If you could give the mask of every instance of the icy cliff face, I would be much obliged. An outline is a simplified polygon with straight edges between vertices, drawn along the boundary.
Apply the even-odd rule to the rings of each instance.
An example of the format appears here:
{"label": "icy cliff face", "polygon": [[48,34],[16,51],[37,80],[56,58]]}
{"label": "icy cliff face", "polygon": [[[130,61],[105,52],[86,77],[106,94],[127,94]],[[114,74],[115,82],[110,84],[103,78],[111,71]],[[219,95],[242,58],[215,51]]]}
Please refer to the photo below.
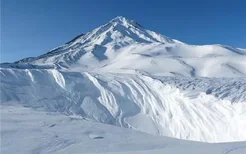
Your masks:
{"label": "icy cliff face", "polygon": [[43,55],[37,57],[24,59],[14,63],[6,64],[1,64],[0,72],[1,84],[1,95],[0,100],[2,106],[20,104],[24,106],[51,112],[58,112],[68,115],[76,115],[102,123],[138,130],[144,132],[185,139],[210,142],[240,141],[246,139],[246,90],[246,53],[244,49],[235,48],[223,45],[207,45],[199,46],[189,45],[145,29],[137,22],[121,17],[117,17],[106,24],[86,34],[79,35],[71,41]]}

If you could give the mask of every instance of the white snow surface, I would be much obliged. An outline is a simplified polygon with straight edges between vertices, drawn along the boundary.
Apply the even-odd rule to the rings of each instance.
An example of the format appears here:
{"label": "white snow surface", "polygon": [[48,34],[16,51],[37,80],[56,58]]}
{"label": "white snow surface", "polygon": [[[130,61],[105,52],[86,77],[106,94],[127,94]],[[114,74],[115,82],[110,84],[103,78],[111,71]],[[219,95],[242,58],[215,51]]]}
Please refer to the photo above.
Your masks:
{"label": "white snow surface", "polygon": [[1,154],[71,154],[96,154],[100,153],[109,154],[161,154],[165,153],[172,154],[182,154],[186,153],[191,154],[198,154],[196,153],[205,154],[209,153],[212,154],[243,154],[246,149],[246,142],[222,143],[213,144],[180,140],[171,138],[151,135],[131,130],[94,122],[88,119],[75,116],[65,116],[58,113],[41,111],[20,107],[22,106],[0,106],[1,112]]}
{"label": "white snow surface", "polygon": [[[1,152],[10,154],[15,153],[61,153],[171,153],[207,153],[240,154],[246,153],[246,70],[246,50],[223,45],[204,45],[200,46],[190,45],[182,42],[145,29],[135,21],[121,17],[117,17],[108,23],[86,34],[79,35],[71,41],[41,56],[28,58],[12,63],[2,63],[0,69],[1,89],[0,93],[1,117]],[[216,142],[231,142],[238,141],[233,143],[213,143]],[[212,144],[202,142],[212,142]]]}
{"label": "white snow surface", "polygon": [[[155,77],[147,76],[140,73],[136,74],[114,74],[108,73],[99,74],[84,72],[62,72],[52,69],[46,70],[42,69],[1,69],[1,105],[17,104],[11,102],[18,102],[24,106],[38,109],[42,108],[48,111],[58,111],[67,115],[76,115],[94,120],[98,122],[129,128],[152,134],[156,134],[184,139],[211,142],[242,141],[246,139],[246,104],[246,80],[242,78],[237,79],[205,79],[201,78],[187,82],[184,78],[164,77]],[[178,88],[173,85],[178,85],[184,88]],[[189,88],[193,83],[197,86]]]}

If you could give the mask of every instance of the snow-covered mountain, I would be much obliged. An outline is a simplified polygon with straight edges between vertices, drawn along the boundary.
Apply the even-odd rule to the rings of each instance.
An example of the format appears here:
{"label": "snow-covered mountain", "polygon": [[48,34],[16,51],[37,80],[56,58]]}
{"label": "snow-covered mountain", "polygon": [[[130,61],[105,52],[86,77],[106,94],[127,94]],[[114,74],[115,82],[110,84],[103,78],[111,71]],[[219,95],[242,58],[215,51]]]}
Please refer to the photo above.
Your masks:
{"label": "snow-covered mountain", "polygon": [[[32,58],[26,58],[15,63],[18,64],[46,65],[46,67],[54,67],[60,69],[74,70],[94,72],[116,72],[133,73],[137,71],[147,72],[151,74],[170,76],[182,76],[217,77],[241,77],[246,75],[246,50],[223,45],[206,45],[198,46],[186,44],[176,40],[167,37],[152,31],[144,29],[142,26],[135,21],[127,19],[123,17],[116,17],[106,24],[97,28],[90,32],[78,36],[71,41],[40,56]],[[27,67],[29,66],[22,65],[22,67]]]}
{"label": "snow-covered mountain", "polygon": [[[0,96],[1,106],[5,112],[6,117],[10,117],[13,111],[25,119],[22,112],[22,106],[30,108],[30,116],[34,116],[41,120],[44,116],[39,116],[40,112],[53,115],[55,111],[70,117],[79,117],[87,121],[83,129],[87,134],[95,136],[92,129],[98,130],[101,126],[103,130],[96,133],[101,135],[109,128],[115,134],[125,132],[119,128],[110,127],[105,124],[131,129],[151,134],[190,140],[212,142],[245,141],[246,137],[246,81],[246,50],[223,45],[204,45],[200,46],[190,45],[146,29],[135,21],[120,17],[116,17],[106,24],[90,32],[81,35],[41,56],[26,58],[14,63],[7,63],[1,64],[0,70],[1,86]],[[36,153],[40,152],[40,148],[45,147],[47,151],[58,151],[51,148],[58,148],[60,153],[70,145],[78,149],[80,142],[91,142],[87,139],[81,140],[75,135],[67,140],[52,138],[56,144],[51,147],[37,144]],[[55,119],[49,122],[59,123],[59,126],[47,124],[48,130],[41,128],[42,132],[53,133],[49,128],[57,127],[61,129],[64,125],[73,123],[65,118],[65,123],[55,116],[46,116]],[[181,141],[166,138],[167,143],[181,145],[181,150],[186,144],[190,147],[197,145],[206,149],[206,144]],[[8,141],[16,140],[11,135],[13,123],[4,121],[8,127],[4,127],[1,133],[12,138]],[[164,145],[160,145],[155,142],[151,145],[158,149],[156,153],[163,152]],[[96,152],[87,148],[93,145],[82,145],[84,152]],[[131,140],[129,136],[121,141],[117,137],[117,143]],[[23,121],[13,115],[13,121]],[[141,150],[143,148],[137,148],[127,145],[128,148]],[[73,128],[77,130],[81,127],[77,124]],[[3,143],[7,146],[4,150],[8,151],[10,145]],[[97,128],[92,127],[93,122],[101,124],[96,124]],[[132,135],[139,138],[139,132]],[[141,146],[146,146],[146,142],[141,142]],[[101,151],[113,151],[109,148]],[[151,154],[153,148],[147,148]],[[103,142],[92,140],[103,145]],[[39,126],[35,126],[35,130],[39,130]],[[32,139],[25,140],[32,143]],[[70,130],[66,127],[66,133]],[[36,131],[30,131],[34,135]],[[63,134],[63,131],[55,133]],[[32,120],[29,125],[33,125]]]}

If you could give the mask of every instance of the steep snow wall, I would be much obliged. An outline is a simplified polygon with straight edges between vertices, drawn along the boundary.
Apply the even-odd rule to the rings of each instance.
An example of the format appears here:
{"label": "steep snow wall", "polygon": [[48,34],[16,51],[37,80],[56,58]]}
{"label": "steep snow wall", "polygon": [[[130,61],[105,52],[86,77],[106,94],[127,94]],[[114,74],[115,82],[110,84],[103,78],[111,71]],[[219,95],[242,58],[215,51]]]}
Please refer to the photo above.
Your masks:
{"label": "steep snow wall", "polygon": [[[153,134],[159,134],[184,139],[211,142],[216,142],[237,141],[246,140],[246,98],[246,90],[245,85],[246,81],[240,78],[231,80],[227,79],[205,79],[201,78],[187,82],[182,78],[161,77],[161,78],[144,75],[139,73],[134,75],[122,74],[98,74],[86,72],[81,73],[75,72],[60,72],[54,69],[10,69],[4,68],[0,70],[1,77],[1,105],[20,104],[26,107],[30,107],[38,109],[43,109],[47,111],[57,111],[67,115],[78,115],[83,117],[92,119],[99,122],[137,130]],[[231,97],[227,97],[230,92],[230,88],[239,89],[241,93],[236,93]],[[202,83],[210,83],[214,85],[213,87],[205,84],[198,85]],[[234,86],[233,82],[237,82],[239,86]],[[192,90],[188,89],[189,85],[193,86]],[[209,91],[205,90],[207,86]]]}

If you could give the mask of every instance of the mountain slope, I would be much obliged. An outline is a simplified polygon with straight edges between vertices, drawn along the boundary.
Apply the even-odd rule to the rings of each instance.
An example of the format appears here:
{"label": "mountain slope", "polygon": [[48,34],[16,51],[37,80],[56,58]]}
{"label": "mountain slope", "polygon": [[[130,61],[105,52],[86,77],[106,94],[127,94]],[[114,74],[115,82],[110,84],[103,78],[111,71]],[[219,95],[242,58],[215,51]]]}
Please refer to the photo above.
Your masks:
{"label": "mountain slope", "polygon": [[224,77],[241,77],[246,75],[246,53],[244,49],[235,48],[223,45],[205,45],[199,46],[189,45],[154,32],[145,29],[135,21],[129,20],[123,17],[117,17],[106,24],[97,28],[94,30],[85,34],[80,35],[71,41],[59,47],[54,49],[46,54],[32,58],[28,58],[18,61],[10,67],[29,68],[29,65],[19,65],[22,64],[27,64],[38,65],[37,67],[42,68],[53,67],[53,68],[77,71],[102,72],[114,72],[133,73],[136,71],[142,71],[157,75],[173,76]]}

